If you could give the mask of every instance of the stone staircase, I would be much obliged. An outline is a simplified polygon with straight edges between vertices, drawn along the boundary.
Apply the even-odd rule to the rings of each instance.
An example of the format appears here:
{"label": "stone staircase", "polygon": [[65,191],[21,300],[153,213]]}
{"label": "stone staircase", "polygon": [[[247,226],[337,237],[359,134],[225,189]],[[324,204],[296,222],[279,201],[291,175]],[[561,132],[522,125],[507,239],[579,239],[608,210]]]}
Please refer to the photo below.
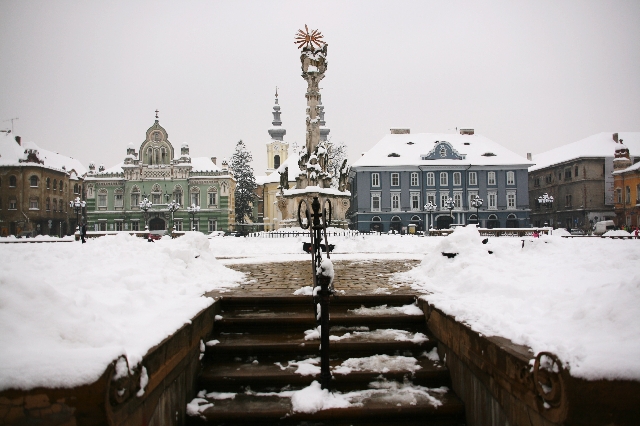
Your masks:
{"label": "stone staircase", "polygon": [[[330,306],[331,336],[332,396],[318,397],[321,393],[319,384],[311,384],[320,377],[319,341],[310,297],[292,296],[226,296],[221,299],[221,315],[216,317],[214,334],[204,347],[203,367],[198,378],[199,394],[188,406],[188,424],[234,425],[249,424],[297,425],[362,425],[379,424],[464,425],[464,405],[449,388],[449,371],[438,358],[435,339],[427,334],[424,316],[415,305],[413,295],[363,295],[332,297]],[[323,402],[325,408],[317,410]]]}

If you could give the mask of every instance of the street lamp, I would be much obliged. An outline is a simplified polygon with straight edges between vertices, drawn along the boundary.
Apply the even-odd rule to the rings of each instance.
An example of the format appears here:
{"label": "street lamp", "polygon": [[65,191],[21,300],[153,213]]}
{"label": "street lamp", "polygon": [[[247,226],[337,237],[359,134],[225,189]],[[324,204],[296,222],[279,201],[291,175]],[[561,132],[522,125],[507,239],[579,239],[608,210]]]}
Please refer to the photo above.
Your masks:
{"label": "street lamp", "polygon": [[476,218],[478,226],[479,227],[480,227],[479,214],[479,209],[483,204],[483,199],[481,199],[477,194],[472,197],[471,202],[471,206],[475,208],[476,208]]}
{"label": "street lamp", "polygon": [[[430,217],[431,221],[432,223],[433,222],[432,217],[431,218],[433,212],[437,210],[437,205],[435,204],[430,201],[425,204],[424,208],[428,213]],[[428,222],[427,224],[427,230],[429,229]],[[431,225],[431,227],[433,227],[433,223]]]}
{"label": "street lamp", "polygon": [[187,211],[190,216],[191,214],[192,221],[191,231],[195,231],[195,215],[199,212],[200,208],[201,207],[194,204],[191,205],[191,206],[187,208]]}
{"label": "street lamp", "polygon": [[554,197],[549,195],[545,192],[544,194],[538,197],[537,200],[539,204],[544,206],[548,210],[551,208],[554,201]]}
{"label": "street lamp", "polygon": [[171,231],[173,234],[174,228],[174,212],[178,210],[180,208],[180,204],[174,200],[167,204],[168,209],[171,214]]}
{"label": "street lamp", "polygon": [[444,202],[443,208],[450,210],[450,216],[453,224],[452,211],[455,207],[455,203],[453,199],[451,197],[447,197],[447,198]]}
{"label": "street lamp", "polygon": [[77,230],[79,231],[80,227],[79,226],[79,213],[84,209],[86,205],[86,201],[82,200],[78,197],[77,196],[74,200],[70,201],[70,207],[73,208],[76,214],[76,220]]}
{"label": "street lamp", "polygon": [[148,210],[150,210],[153,204],[149,201],[146,194],[143,194],[143,199],[139,204],[140,209],[144,212],[145,230],[146,232],[148,229],[148,222],[147,224],[148,218]]}

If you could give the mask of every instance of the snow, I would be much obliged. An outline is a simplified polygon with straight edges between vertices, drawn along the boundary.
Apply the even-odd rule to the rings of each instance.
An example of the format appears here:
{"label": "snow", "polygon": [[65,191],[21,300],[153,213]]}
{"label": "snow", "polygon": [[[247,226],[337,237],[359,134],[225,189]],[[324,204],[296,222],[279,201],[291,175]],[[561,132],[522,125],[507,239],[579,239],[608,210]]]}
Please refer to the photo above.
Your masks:
{"label": "snow", "polygon": [[333,373],[345,375],[355,371],[369,371],[379,373],[385,373],[391,371],[402,371],[415,372],[423,367],[417,365],[417,359],[413,357],[382,355],[375,355],[373,356],[358,358],[350,358],[341,363],[341,365],[333,369]]}
{"label": "snow", "polygon": [[[615,150],[621,146],[613,140],[613,132],[602,132],[572,143],[567,144],[551,150],[538,154],[533,155],[533,161],[536,165],[529,168],[529,171],[533,171],[576,159],[581,157],[592,158],[614,157]],[[640,156],[640,132],[618,132],[619,139],[623,139],[625,145],[629,148],[631,156]]]}
{"label": "snow", "polygon": [[321,370],[320,366],[316,365],[320,363],[320,358],[318,357],[316,358],[305,359],[300,361],[288,361],[287,366],[283,366],[281,363],[277,362],[274,364],[278,366],[283,370],[293,367],[297,367],[295,373],[305,376],[308,375],[316,375],[320,374]]}
{"label": "snow", "polygon": [[[461,135],[457,133],[420,133],[418,134],[388,134],[356,161],[352,164],[353,168],[372,166],[413,166],[428,165],[437,166],[444,165],[448,166],[477,165],[520,165],[525,168],[534,164],[530,161],[487,138],[478,134],[470,135]],[[450,159],[422,160],[422,156],[427,154],[434,149],[435,141],[448,142],[464,159]],[[481,155],[487,152],[491,152],[497,155],[488,157]],[[400,155],[390,157],[391,152]]]}
{"label": "snow", "polygon": [[82,176],[87,172],[86,168],[78,160],[40,147],[35,143],[31,141],[27,142],[23,140],[20,146],[13,137],[4,137],[0,139],[0,166],[40,166],[36,163],[20,163],[19,159],[25,159],[25,150],[37,150],[39,159],[45,162],[42,166],[60,171],[64,170],[69,173],[74,170],[78,176]]}
{"label": "snow", "polygon": [[414,304],[410,304],[399,307],[388,307],[387,305],[383,305],[371,308],[363,307],[349,310],[349,312],[352,312],[358,315],[395,315],[399,314],[412,315],[423,315],[423,311]]}
{"label": "snow", "polygon": [[127,374],[127,365],[133,370],[148,350],[172,334],[214,301],[202,295],[207,291],[235,286],[244,275],[226,268],[215,259],[206,236],[199,233],[188,233],[175,240],[160,240],[150,245],[146,240],[123,234],[88,240],[85,245],[78,242],[59,244],[0,244],[0,256],[3,260],[0,282],[0,391],[10,388],[29,389],[37,387],[70,387],[91,383],[98,379],[110,363],[124,355],[117,367],[117,374]]}
{"label": "snow", "polygon": [[604,237],[628,237],[632,236],[632,234],[624,230],[610,230],[603,234]]}

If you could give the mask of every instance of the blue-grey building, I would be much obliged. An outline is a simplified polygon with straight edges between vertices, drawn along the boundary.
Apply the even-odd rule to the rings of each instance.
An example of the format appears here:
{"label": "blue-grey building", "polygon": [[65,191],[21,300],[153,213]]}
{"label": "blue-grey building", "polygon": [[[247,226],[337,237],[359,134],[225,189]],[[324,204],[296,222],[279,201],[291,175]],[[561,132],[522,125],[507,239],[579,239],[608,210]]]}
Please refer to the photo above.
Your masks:
{"label": "blue-grey building", "polygon": [[[418,231],[429,227],[440,228],[477,223],[482,227],[493,228],[506,228],[529,227],[528,169],[533,163],[483,136],[474,134],[473,129],[462,129],[459,134],[437,134],[433,133],[413,134],[407,129],[392,129],[391,134],[387,135],[352,165],[350,175],[352,197],[351,204],[353,228],[366,232],[372,230],[383,231],[407,229],[410,224],[415,224]],[[483,202],[480,208],[474,208],[471,202],[477,195]],[[431,212],[424,208],[428,202],[437,207]],[[453,203],[445,204],[450,197]]]}

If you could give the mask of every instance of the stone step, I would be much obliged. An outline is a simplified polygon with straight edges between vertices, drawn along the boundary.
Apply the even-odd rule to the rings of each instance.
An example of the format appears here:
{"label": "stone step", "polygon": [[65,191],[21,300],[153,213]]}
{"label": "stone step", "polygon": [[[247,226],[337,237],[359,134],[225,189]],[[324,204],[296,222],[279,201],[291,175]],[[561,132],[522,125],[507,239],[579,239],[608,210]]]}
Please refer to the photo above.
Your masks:
{"label": "stone step", "polygon": [[[263,296],[241,295],[231,295],[229,296],[221,296],[222,309],[225,310],[238,307],[266,307],[273,309],[283,306],[300,305],[311,305],[311,296]],[[386,304],[389,306],[400,306],[410,304],[415,302],[416,298],[415,294],[393,294],[389,295],[384,294],[380,295],[344,295],[332,296],[330,300],[331,306],[342,306],[359,307],[363,305],[368,307]]]}
{"label": "stone step", "polygon": [[[291,389],[300,389],[310,385],[313,380],[319,380],[319,357],[310,359],[315,362],[307,364],[309,359],[293,360],[287,360],[268,357],[252,357],[245,360],[234,360],[209,364],[204,367],[199,378],[199,389],[214,390],[220,392],[242,392],[248,385],[252,391],[276,391],[288,386]],[[379,378],[401,382],[406,379],[410,379],[413,383],[424,386],[433,387],[445,386],[449,385],[449,371],[442,363],[431,361],[427,356],[417,357],[415,365],[420,368],[398,368],[387,362],[388,367],[383,370],[379,369],[375,371],[365,370],[347,372],[344,367],[345,358],[335,359],[330,361],[333,377],[331,388],[342,391],[366,388],[368,383],[372,382]],[[347,365],[353,365],[356,359],[351,359]],[[289,361],[298,362],[290,366]],[[377,357],[380,363],[386,361]],[[361,362],[368,359],[358,358]],[[295,372],[300,367],[301,373]]]}
{"label": "stone step", "polygon": [[383,389],[376,393],[361,398],[354,398],[356,403],[346,408],[332,408],[320,410],[313,413],[294,413],[291,398],[284,396],[252,394],[236,394],[233,399],[207,399],[207,403],[213,404],[190,418],[190,424],[229,425],[261,424],[282,425],[313,424],[318,425],[350,424],[355,425],[376,424],[407,424],[411,420],[423,425],[457,425],[464,424],[464,406],[457,396],[443,387],[433,391],[412,393],[400,393]]}
{"label": "stone step", "polygon": [[[206,345],[206,358],[213,360],[221,356],[232,357],[239,357],[273,355],[283,354],[308,355],[319,354],[320,340],[305,340],[305,335],[299,332],[295,333],[284,331],[280,333],[219,333]],[[350,337],[330,341],[331,355],[343,357],[349,354],[390,354],[419,353],[430,350],[438,344],[435,340],[421,333],[414,333],[403,330],[385,329],[380,329],[369,332],[347,331],[340,333],[332,333],[332,337],[341,337],[350,332]],[[213,344],[216,339],[218,343]]]}

